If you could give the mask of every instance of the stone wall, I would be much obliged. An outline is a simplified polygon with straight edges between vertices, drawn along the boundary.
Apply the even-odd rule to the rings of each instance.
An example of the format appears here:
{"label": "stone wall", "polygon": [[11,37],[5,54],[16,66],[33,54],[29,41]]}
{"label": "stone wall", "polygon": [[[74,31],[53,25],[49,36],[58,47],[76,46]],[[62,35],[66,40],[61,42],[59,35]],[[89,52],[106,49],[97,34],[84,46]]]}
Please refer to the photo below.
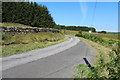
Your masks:
{"label": "stone wall", "polygon": [[0,31],[1,29],[2,33],[15,34],[22,34],[33,33],[46,32],[51,32],[56,33],[57,32],[58,34],[59,30],[57,29],[47,28],[43,28],[31,27],[27,28],[17,27],[10,27],[0,26]]}

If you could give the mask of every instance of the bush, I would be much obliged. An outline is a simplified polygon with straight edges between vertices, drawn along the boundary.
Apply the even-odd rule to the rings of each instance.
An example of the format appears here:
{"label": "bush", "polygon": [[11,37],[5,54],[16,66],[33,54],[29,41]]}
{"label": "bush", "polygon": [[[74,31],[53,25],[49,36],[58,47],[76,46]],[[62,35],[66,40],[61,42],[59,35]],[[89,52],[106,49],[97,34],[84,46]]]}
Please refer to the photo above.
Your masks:
{"label": "bush", "polygon": [[86,39],[93,40],[91,41],[102,43],[104,45],[108,46],[112,46],[114,44],[118,44],[118,41],[112,40],[113,39],[106,40],[100,37],[98,37],[92,34],[88,34],[84,33],[85,34],[81,33],[79,33],[74,36],[81,37],[82,37]]}
{"label": "bush", "polygon": [[77,34],[74,36],[83,37],[83,35],[81,34]]}
{"label": "bush", "polygon": [[82,34],[82,31],[79,31],[80,34]]}
{"label": "bush", "polygon": [[[92,78],[92,80],[100,80],[98,79],[103,80],[108,80],[106,79],[111,80],[120,80],[120,75],[119,77],[120,73],[120,49],[118,48],[113,49],[109,54],[110,60],[109,62],[105,62],[104,58],[106,58],[102,55],[104,54],[101,54],[98,60],[99,65],[95,66],[94,65],[94,69],[90,69],[90,68],[83,64],[81,64],[77,66],[75,66],[75,69],[78,71],[75,71],[75,73],[74,78],[77,80],[79,80],[80,77],[81,78]],[[105,74],[100,74],[103,72],[106,71],[108,72],[107,76],[103,75]],[[79,78],[77,79],[76,78]]]}
{"label": "bush", "polygon": [[106,34],[108,32],[104,31],[101,31],[97,33],[102,33]]}
{"label": "bush", "polygon": [[79,33],[74,36],[76,36],[86,38],[84,39],[89,39],[96,42],[98,41],[101,42],[103,41],[103,39],[92,34],[87,34],[83,33],[85,34]]}
{"label": "bush", "polygon": [[79,65],[74,67],[76,70],[75,72],[74,70],[75,74],[74,77],[77,78],[83,78],[87,76],[89,74],[90,70],[87,66],[88,65],[80,64]]}
{"label": "bush", "polygon": [[11,39],[12,35],[6,34],[2,34],[2,40],[7,40]]}
{"label": "bush", "polygon": [[82,80],[82,78],[88,78],[88,80],[90,79],[91,80],[91,79],[94,80],[100,80],[98,79],[103,80],[106,78],[104,75],[103,75],[99,73],[100,67],[102,66],[94,66],[94,69],[90,69],[87,65],[83,64],[78,64],[80,65],[73,67],[77,70],[73,72],[75,72],[74,78],[76,79],[74,80]]}

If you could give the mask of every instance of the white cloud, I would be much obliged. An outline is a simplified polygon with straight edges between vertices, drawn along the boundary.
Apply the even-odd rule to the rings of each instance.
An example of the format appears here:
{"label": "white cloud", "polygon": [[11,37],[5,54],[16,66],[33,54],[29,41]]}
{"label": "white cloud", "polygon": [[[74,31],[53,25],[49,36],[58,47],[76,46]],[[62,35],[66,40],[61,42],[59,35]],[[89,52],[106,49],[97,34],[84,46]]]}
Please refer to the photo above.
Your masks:
{"label": "white cloud", "polygon": [[[82,3],[80,3],[80,8],[82,15],[83,19],[82,17],[83,21],[86,19],[88,8],[87,9],[87,4],[84,2]],[[86,0],[81,0],[83,1],[88,1]]]}

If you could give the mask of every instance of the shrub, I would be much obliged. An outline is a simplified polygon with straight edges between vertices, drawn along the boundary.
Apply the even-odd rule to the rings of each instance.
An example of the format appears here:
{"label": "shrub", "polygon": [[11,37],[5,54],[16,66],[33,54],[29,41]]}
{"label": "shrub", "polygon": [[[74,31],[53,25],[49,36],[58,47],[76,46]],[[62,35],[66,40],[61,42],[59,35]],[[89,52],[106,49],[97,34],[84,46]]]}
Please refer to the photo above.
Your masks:
{"label": "shrub", "polygon": [[98,37],[92,34],[88,34],[84,33],[85,34],[81,33],[79,33],[74,36],[82,37],[86,39],[93,40],[91,41],[102,43],[104,45],[110,46],[114,44],[118,44],[118,41],[112,40],[113,39],[106,40],[100,37]]}
{"label": "shrub", "polygon": [[2,34],[2,40],[10,40],[11,39],[12,35],[6,34]]}
{"label": "shrub", "polygon": [[83,35],[81,34],[77,34],[74,36],[83,37]]}
{"label": "shrub", "polygon": [[80,34],[82,34],[82,31],[79,31]]}
{"label": "shrub", "polygon": [[75,72],[74,70],[75,74],[74,77],[77,78],[83,78],[87,76],[89,74],[90,70],[87,66],[88,65],[80,64],[79,65],[74,67],[76,70]]}
{"label": "shrub", "polygon": [[[120,41],[116,41],[111,39],[107,40],[103,39],[103,38],[92,35],[86,34],[77,34],[76,36],[85,38],[86,39],[93,40],[91,41],[102,43],[102,45],[109,46],[113,46],[114,43],[115,45],[116,46],[112,47],[112,51],[110,52],[108,56],[110,59],[110,61],[109,62],[105,62],[105,55],[104,57],[102,52],[100,55],[98,60],[98,64],[96,67],[95,65],[93,70],[89,70],[89,72],[88,72],[86,77],[84,78],[92,78],[94,80],[99,79],[104,80],[108,78],[110,80],[120,80],[120,75],[119,77],[120,73]],[[85,65],[77,65],[79,66],[75,69],[77,69],[79,73],[75,75],[81,75],[86,73],[84,73],[79,71],[79,69],[83,69],[83,70],[85,69],[81,67],[85,67]],[[107,76],[105,75],[101,75],[101,71],[106,72],[108,72]],[[86,72],[87,70],[87,69],[86,67],[86,71],[83,72]]]}
{"label": "shrub", "polygon": [[104,31],[101,31],[97,33],[102,33],[106,34],[108,32]]}

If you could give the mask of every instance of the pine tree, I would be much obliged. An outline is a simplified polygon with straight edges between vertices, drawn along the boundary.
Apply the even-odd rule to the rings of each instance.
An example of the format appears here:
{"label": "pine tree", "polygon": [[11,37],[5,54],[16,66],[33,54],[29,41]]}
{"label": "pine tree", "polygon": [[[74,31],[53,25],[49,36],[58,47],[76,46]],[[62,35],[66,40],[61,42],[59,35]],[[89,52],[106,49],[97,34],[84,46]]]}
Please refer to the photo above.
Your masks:
{"label": "pine tree", "polygon": [[51,27],[55,26],[55,23],[48,10],[46,6],[42,5],[38,5],[35,1],[34,3],[32,2],[3,2],[2,10],[4,11],[2,12],[3,18],[3,22],[9,22],[16,23],[20,23],[28,25],[35,27]]}

